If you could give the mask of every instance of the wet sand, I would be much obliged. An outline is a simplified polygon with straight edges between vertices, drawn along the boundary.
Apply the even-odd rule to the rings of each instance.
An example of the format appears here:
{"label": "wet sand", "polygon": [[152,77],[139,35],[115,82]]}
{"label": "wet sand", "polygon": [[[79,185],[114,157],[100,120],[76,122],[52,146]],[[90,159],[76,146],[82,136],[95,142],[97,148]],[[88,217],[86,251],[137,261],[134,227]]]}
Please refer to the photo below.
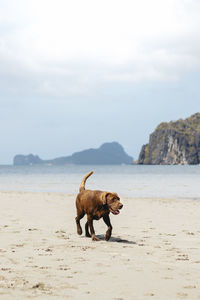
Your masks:
{"label": "wet sand", "polygon": [[[0,232],[1,236],[0,253],[0,300],[21,299],[114,299],[132,299],[136,300],[147,299],[171,300],[176,299],[200,299],[200,202],[188,200],[141,199],[121,198],[124,206],[119,216],[110,215],[113,227],[112,239],[108,242],[103,240],[106,228],[102,220],[95,221],[94,225],[97,235],[102,241],[94,242],[89,238],[77,235],[75,221],[75,195],[53,193],[0,192]],[[84,230],[85,217],[81,223]]]}

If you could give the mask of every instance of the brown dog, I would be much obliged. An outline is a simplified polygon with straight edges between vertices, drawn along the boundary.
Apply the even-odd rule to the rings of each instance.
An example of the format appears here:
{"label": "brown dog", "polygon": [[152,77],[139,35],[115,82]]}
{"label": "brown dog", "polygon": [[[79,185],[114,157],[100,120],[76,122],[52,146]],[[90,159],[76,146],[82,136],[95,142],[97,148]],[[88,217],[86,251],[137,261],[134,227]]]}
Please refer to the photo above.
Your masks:
{"label": "brown dog", "polygon": [[[104,222],[108,226],[108,230],[106,232],[105,239],[108,240],[110,239],[112,231],[112,226],[110,222],[109,213],[111,212],[115,215],[119,214],[119,210],[122,209],[123,205],[120,201],[120,199],[116,193],[107,192],[103,191],[95,190],[85,190],[85,183],[87,179],[94,172],[92,171],[85,175],[82,181],[80,186],[79,193],[76,199],[77,217],[75,218],[77,226],[77,232],[80,236],[82,233],[82,229],[80,224],[80,220],[87,214],[87,221],[85,225],[85,233],[87,237],[92,237],[92,240],[97,241],[99,240],[95,235],[93,224],[93,220],[98,220],[103,217]],[[90,233],[89,234],[88,225],[90,229]]]}

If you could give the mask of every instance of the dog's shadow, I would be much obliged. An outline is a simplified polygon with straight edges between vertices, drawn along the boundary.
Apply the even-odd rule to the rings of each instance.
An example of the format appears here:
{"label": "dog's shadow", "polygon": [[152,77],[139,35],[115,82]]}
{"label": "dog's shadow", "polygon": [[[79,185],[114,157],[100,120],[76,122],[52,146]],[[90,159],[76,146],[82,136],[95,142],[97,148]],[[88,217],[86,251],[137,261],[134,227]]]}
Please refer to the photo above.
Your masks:
{"label": "dog's shadow", "polygon": [[[130,240],[124,239],[122,239],[118,237],[111,237],[108,242],[118,243],[131,244],[135,245],[137,243],[135,242]],[[98,239],[99,238],[101,241],[105,241],[105,236],[103,235],[96,235]]]}

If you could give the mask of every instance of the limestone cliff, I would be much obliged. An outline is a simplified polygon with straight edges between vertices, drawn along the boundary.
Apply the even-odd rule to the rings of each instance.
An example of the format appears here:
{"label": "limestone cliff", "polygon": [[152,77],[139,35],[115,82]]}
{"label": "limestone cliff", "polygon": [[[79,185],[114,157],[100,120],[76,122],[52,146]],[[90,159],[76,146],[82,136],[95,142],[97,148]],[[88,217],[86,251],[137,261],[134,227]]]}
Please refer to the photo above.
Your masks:
{"label": "limestone cliff", "polygon": [[172,121],[168,123],[161,123],[156,129],[150,136],[149,143],[143,146],[139,155],[138,164],[159,164],[163,165],[172,164],[181,164],[185,165],[190,164],[200,164],[200,113],[197,113],[184,120]]}

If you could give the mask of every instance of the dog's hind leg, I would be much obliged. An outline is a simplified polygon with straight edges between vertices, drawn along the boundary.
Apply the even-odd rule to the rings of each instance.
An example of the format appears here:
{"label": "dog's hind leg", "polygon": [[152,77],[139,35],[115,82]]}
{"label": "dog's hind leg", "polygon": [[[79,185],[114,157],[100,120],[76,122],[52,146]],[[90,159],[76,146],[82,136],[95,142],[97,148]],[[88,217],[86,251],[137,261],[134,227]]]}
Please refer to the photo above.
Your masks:
{"label": "dog's hind leg", "polygon": [[93,225],[93,219],[91,215],[86,216],[88,217],[88,223],[90,230],[91,236],[93,241],[99,241],[99,240],[95,235],[95,233]]}
{"label": "dog's hind leg", "polygon": [[107,232],[106,230],[105,240],[108,241],[110,239],[112,231],[112,226],[110,222],[110,218],[109,215],[105,215],[104,214],[103,219],[105,223],[108,227]]}
{"label": "dog's hind leg", "polygon": [[88,220],[85,224],[85,236],[87,237],[91,237],[91,234],[90,236],[88,225],[89,227],[88,222]]}
{"label": "dog's hind leg", "polygon": [[77,232],[80,236],[82,233],[82,229],[80,224],[80,220],[84,217],[85,214],[82,210],[81,212],[77,210],[77,217],[75,218],[77,226]]}

